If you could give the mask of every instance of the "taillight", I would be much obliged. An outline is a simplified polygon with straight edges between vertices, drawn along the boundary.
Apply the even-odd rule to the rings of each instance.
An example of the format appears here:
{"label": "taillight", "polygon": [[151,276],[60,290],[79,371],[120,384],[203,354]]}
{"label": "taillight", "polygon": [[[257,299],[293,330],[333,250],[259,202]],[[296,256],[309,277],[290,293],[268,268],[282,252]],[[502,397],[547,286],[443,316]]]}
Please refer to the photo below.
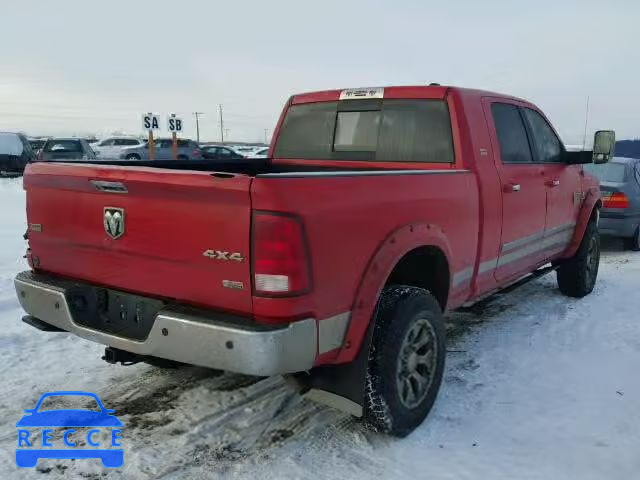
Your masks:
{"label": "taillight", "polygon": [[603,208],[613,208],[624,209],[629,207],[629,199],[624,193],[620,192],[612,192],[614,193],[603,192],[602,195]]}
{"label": "taillight", "polygon": [[252,262],[254,295],[279,296],[290,296],[302,294],[310,290],[311,284],[311,276],[310,263],[303,226],[300,220],[295,217],[276,213],[262,212],[257,212],[253,215],[252,234]]}

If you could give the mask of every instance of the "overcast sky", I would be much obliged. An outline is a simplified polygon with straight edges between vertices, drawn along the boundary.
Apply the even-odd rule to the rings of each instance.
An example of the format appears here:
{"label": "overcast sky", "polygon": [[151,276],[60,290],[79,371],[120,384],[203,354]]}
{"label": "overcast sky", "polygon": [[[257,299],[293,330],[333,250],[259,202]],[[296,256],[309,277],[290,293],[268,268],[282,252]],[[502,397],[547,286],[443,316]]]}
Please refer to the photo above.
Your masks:
{"label": "overcast sky", "polygon": [[284,101],[292,93],[319,89],[388,85],[438,83],[494,90],[526,98],[546,111],[566,143],[582,143],[586,98],[590,96],[589,135],[597,128],[614,128],[619,138],[640,137],[640,0],[595,1],[518,0],[456,1],[403,0],[387,1],[216,1],[22,1],[0,0],[0,130],[22,130],[31,135],[105,133],[117,130],[141,134],[141,112],[152,111],[164,115],[174,111],[186,119],[186,136],[196,136],[192,111],[202,111],[201,140],[219,140],[218,104],[223,104],[225,124],[231,139],[257,141],[272,131]]}

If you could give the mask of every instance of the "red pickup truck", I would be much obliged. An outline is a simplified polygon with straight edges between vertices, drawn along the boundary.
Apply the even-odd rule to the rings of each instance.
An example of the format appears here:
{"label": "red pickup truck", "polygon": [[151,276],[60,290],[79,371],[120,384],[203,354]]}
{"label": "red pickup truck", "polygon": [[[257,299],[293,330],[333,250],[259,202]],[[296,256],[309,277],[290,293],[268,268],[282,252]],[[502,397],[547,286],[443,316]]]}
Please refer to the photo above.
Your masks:
{"label": "red pickup truck", "polygon": [[598,210],[600,206],[598,181],[583,170],[582,163],[608,161],[614,140],[613,131],[597,132],[593,152],[567,152],[543,112],[527,101],[495,93],[441,86],[417,86],[323,91],[291,96],[281,115],[267,159],[223,164],[204,161],[112,161],[33,163],[25,170],[29,248],[27,256],[32,271],[20,273],[15,281],[18,297],[28,315],[22,320],[44,331],[66,331],[107,346],[104,359],[114,362],[169,360],[258,376],[285,374],[310,398],[359,415],[375,430],[403,436],[420,424],[432,406],[441,382],[446,354],[443,312],[487,296],[550,263],[563,293],[578,298],[593,291],[599,264]]}

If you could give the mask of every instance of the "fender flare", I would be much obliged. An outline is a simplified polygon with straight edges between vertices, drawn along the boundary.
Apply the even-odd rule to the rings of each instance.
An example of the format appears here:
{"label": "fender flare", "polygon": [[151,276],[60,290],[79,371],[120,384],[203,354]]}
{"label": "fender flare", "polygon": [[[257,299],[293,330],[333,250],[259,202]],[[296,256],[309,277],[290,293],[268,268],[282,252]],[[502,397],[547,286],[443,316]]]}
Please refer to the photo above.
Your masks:
{"label": "fender flare", "polygon": [[[429,246],[440,248],[444,255],[448,265],[450,265],[451,249],[443,230],[438,225],[418,223],[406,225],[395,230],[380,244],[367,265],[354,299],[350,321],[341,349],[332,363],[316,367],[309,372],[290,376],[291,380],[305,397],[331,406],[357,416],[362,416],[365,391],[365,382],[368,364],[369,347],[373,336],[374,312],[381,292],[393,269],[404,255],[417,248]],[[451,274],[448,287],[451,289]]]}
{"label": "fender flare", "polygon": [[587,192],[577,219],[573,237],[562,258],[565,259],[573,257],[577,251],[581,243],[588,224],[593,214],[594,210],[599,210],[602,204],[599,191],[599,187],[591,187]]}
{"label": "fender flare", "polygon": [[[436,224],[422,223],[415,223],[402,226],[390,233],[379,246],[368,263],[353,301],[350,320],[345,335],[342,348],[332,363],[343,363],[352,361],[357,355],[361,348],[376,307],[378,299],[390,274],[401,259],[412,250],[422,247],[437,247],[442,251],[450,267],[452,255],[450,244],[442,228]],[[449,288],[450,292],[453,273],[450,271]]]}

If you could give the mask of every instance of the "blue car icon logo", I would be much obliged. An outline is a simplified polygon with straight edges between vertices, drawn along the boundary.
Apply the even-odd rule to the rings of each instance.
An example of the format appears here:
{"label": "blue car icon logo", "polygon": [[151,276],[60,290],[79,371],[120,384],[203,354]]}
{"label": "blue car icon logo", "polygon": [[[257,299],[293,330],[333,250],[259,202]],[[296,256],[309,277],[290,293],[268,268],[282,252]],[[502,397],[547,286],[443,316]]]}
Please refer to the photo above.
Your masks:
{"label": "blue car icon logo", "polygon": [[[76,459],[97,458],[101,459],[103,466],[113,468],[120,467],[124,460],[123,450],[120,443],[122,422],[113,414],[114,410],[106,409],[95,393],[79,391],[58,391],[43,394],[33,409],[25,409],[26,414],[15,424],[18,428],[18,447],[16,451],[16,464],[20,467],[34,467],[40,458],[61,459]],[[83,409],[57,409],[41,410],[42,403],[50,397],[88,397],[97,403],[99,410]],[[90,428],[83,437],[90,448],[77,448],[77,441],[82,434],[77,430]],[[105,442],[100,438],[107,430],[110,436],[109,448],[101,448]],[[41,442],[36,442],[35,437],[38,429],[41,429]],[[58,431],[64,429],[54,441],[54,428]],[[59,443],[68,448],[54,448],[54,442]]]}

